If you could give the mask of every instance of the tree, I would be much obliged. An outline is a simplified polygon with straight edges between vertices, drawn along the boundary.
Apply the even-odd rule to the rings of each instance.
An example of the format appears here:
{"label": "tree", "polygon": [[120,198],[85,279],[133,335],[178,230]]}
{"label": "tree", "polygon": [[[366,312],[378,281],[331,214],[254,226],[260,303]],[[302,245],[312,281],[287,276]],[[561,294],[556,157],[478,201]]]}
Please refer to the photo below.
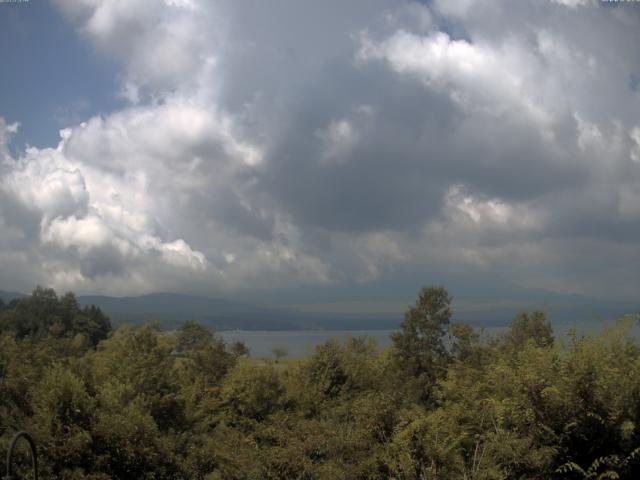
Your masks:
{"label": "tree", "polygon": [[93,460],[91,453],[91,430],[95,411],[95,401],[89,394],[83,381],[66,367],[55,365],[43,371],[43,377],[32,388],[31,395],[34,414],[29,420],[29,430],[32,431],[41,451],[46,452],[46,456],[55,460],[50,471],[45,472],[49,478],[65,478],[65,470],[89,469]]}
{"label": "tree", "polygon": [[79,335],[86,339],[85,343],[93,347],[108,337],[112,329],[110,320],[98,307],[91,305],[81,309],[74,294],[70,291],[59,298],[53,289],[37,287],[30,296],[12,301],[5,308],[0,311],[0,331],[10,331],[20,339],[28,337],[39,339],[51,337],[62,339],[70,339]]}
{"label": "tree", "polygon": [[475,330],[470,324],[452,324],[448,331],[451,341],[450,353],[453,359],[459,362],[465,363],[475,367],[481,366],[486,352],[481,342],[480,333]]}
{"label": "tree", "polygon": [[255,368],[255,365],[247,361],[240,361],[229,373],[222,389],[222,403],[228,414],[228,420],[232,423],[246,424],[255,421],[261,422],[270,414],[277,410],[281,405],[284,389],[277,371],[269,364],[264,365],[260,368]]}
{"label": "tree", "polygon": [[85,306],[81,311],[78,307],[73,316],[69,335],[80,334],[84,335],[89,341],[92,346],[96,346],[101,341],[107,338],[111,332],[112,328],[110,320],[96,305]]}
{"label": "tree", "polygon": [[234,358],[247,357],[251,354],[249,349],[244,342],[240,341],[235,341],[229,345],[228,349],[231,354]]}
{"label": "tree", "polygon": [[309,358],[303,368],[312,387],[325,396],[331,398],[335,398],[339,395],[343,385],[347,382],[348,378],[342,364],[342,358],[340,344],[335,338],[331,338],[323,344],[316,346],[314,352]]}
{"label": "tree", "polygon": [[193,321],[186,321],[178,331],[177,342],[177,350],[181,353],[185,353],[189,351],[203,349],[213,341],[214,337],[213,333],[206,327]]}
{"label": "tree", "polygon": [[517,315],[503,339],[504,348],[508,351],[513,352],[522,349],[528,341],[532,341],[538,347],[549,347],[553,345],[554,340],[552,327],[550,322],[548,321],[544,312],[536,311],[530,314],[525,311]]}
{"label": "tree", "polygon": [[272,348],[272,352],[275,358],[277,363],[282,359],[288,355],[288,348],[285,346],[275,346]]}
{"label": "tree", "polygon": [[435,286],[427,286],[422,289],[415,305],[407,310],[399,332],[392,333],[391,337],[395,350],[395,356],[401,370],[418,381],[421,399],[428,403],[432,401],[432,390],[438,379],[444,376],[449,359],[443,340],[452,312],[450,305],[452,300],[449,294],[443,287]]}

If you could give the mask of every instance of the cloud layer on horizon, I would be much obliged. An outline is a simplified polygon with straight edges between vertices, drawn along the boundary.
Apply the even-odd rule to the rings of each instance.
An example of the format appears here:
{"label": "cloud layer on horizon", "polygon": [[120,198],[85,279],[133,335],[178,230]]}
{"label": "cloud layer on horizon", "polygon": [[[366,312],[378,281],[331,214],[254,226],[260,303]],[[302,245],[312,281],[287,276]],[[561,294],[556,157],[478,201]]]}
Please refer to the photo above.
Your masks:
{"label": "cloud layer on horizon", "polygon": [[635,299],[640,290],[640,58],[631,47],[640,41],[640,6],[609,6],[596,1],[537,1],[437,0],[429,3],[384,1],[324,2],[240,2],[81,0],[54,0],[79,35],[121,66],[119,93],[127,102],[126,107],[63,129],[59,145],[12,155],[8,147],[21,119],[0,119],[0,286],[27,289],[37,283],[78,291],[117,294],[176,291],[222,294],[292,288],[302,285],[368,284],[406,270],[425,272],[425,282],[433,272],[499,279],[519,286],[608,298]]}

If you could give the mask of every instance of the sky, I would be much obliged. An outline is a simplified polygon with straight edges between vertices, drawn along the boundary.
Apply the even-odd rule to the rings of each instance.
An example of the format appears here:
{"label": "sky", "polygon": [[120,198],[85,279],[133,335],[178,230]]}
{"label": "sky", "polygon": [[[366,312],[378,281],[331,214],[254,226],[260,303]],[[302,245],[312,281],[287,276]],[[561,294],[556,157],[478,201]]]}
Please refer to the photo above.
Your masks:
{"label": "sky", "polygon": [[155,292],[179,292],[323,309],[327,305],[395,305],[413,298],[423,284],[443,284],[458,298],[503,302],[545,294],[615,301],[636,301],[640,292],[640,49],[640,3],[591,0],[379,0],[323,1],[245,0],[34,0],[0,3],[0,290],[29,291],[39,284],[79,293],[133,295]]}

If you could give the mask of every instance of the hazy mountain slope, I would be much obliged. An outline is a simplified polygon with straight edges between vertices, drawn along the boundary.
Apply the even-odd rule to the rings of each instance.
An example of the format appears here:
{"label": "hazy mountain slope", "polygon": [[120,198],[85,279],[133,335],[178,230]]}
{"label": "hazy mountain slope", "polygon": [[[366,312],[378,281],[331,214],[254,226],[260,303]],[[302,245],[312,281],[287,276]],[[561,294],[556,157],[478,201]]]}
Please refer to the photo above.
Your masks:
{"label": "hazy mountain slope", "polygon": [[[188,320],[193,320],[207,325],[217,330],[287,330],[310,329],[345,330],[374,329],[392,329],[399,325],[406,307],[398,302],[396,311],[388,309],[378,311],[374,302],[366,313],[346,313],[329,308],[313,311],[300,306],[262,307],[240,302],[200,296],[170,293],[155,293],[136,297],[78,296],[78,301],[83,305],[97,304],[116,326],[125,323],[139,324],[150,321],[160,321],[164,328],[175,328]],[[535,291],[528,295],[508,300],[481,298],[454,301],[454,321],[488,326],[507,325],[520,310],[543,309],[554,324],[588,321],[598,318],[614,319],[628,313],[637,313],[640,309],[638,305],[630,302],[606,302],[573,295],[547,294]],[[25,297],[23,293],[0,291],[0,298],[6,303],[15,298]]]}
{"label": "hazy mountain slope", "polygon": [[277,330],[300,329],[333,329],[394,328],[400,322],[400,316],[375,316],[328,314],[315,314],[284,309],[258,307],[243,303],[206,297],[168,293],[157,293],[135,297],[81,296],[77,298],[82,305],[94,304],[98,306],[109,316],[115,324],[126,323],[139,323],[151,320],[160,320],[166,328],[173,328],[188,320],[195,320],[216,329]]}
{"label": "hazy mountain slope", "polygon": [[0,290],[0,298],[3,302],[7,303],[14,299],[19,298],[21,298],[27,296],[27,295],[20,293],[16,292],[12,292]]}

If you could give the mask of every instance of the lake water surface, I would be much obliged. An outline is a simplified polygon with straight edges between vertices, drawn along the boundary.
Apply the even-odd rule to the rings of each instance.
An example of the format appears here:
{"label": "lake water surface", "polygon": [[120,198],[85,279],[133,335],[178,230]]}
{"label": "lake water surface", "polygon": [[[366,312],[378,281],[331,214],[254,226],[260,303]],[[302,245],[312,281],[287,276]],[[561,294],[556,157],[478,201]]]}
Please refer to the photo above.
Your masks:
{"label": "lake water surface", "polygon": [[[306,330],[284,331],[252,331],[235,330],[215,332],[224,338],[226,342],[242,341],[250,350],[250,356],[260,358],[273,357],[272,349],[277,346],[285,347],[288,351],[287,358],[300,358],[308,354],[314,347],[323,343],[331,338],[335,338],[342,342],[349,337],[366,337],[374,339],[381,349],[391,344],[389,335],[395,330],[355,330],[351,331],[335,330]],[[554,332],[556,339],[564,336],[570,328],[575,327],[577,335],[583,335],[601,331],[604,325],[609,325],[613,323],[594,320],[569,324],[554,324]],[[486,335],[494,335],[505,330],[504,326],[483,327]],[[636,337],[640,336],[640,328],[636,323],[630,332]]]}
{"label": "lake water surface", "polygon": [[273,357],[272,348],[276,346],[286,347],[288,351],[287,358],[297,358],[305,356],[316,346],[321,344],[332,338],[336,338],[341,342],[350,337],[366,337],[374,339],[379,347],[385,348],[390,342],[389,334],[394,330],[362,330],[350,331],[326,330],[267,331],[250,331],[237,330],[216,332],[227,342],[242,341],[249,348],[251,357]]}

